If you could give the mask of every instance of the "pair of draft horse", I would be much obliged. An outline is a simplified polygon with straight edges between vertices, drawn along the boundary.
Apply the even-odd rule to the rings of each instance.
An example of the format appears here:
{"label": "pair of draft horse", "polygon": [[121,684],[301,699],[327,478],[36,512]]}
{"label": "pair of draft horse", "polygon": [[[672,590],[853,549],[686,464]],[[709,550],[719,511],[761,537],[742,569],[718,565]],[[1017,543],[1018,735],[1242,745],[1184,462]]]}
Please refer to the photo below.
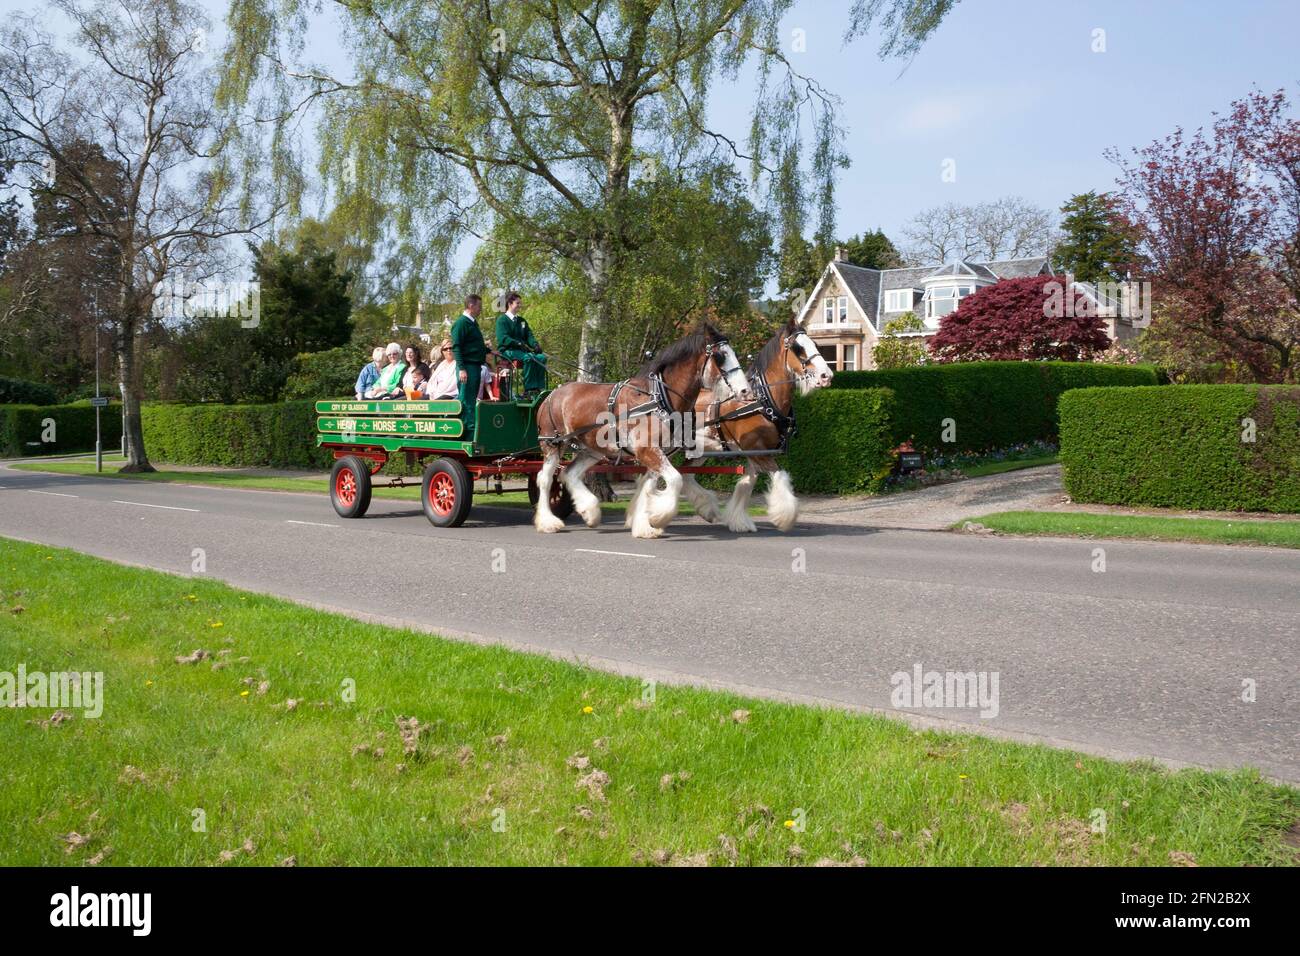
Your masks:
{"label": "pair of draft horse", "polygon": [[[626,525],[637,538],[657,538],[675,515],[683,492],[701,516],[712,523],[723,517],[731,531],[751,532],[757,529],[746,508],[760,472],[772,475],[767,514],[781,531],[789,530],[797,519],[798,505],[787,473],[777,469],[775,455],[783,451],[794,424],[791,409],[795,387],[802,393],[830,384],[832,372],[808,335],[793,319],[774,334],[745,373],[725,337],[709,323],[661,351],[633,377],[619,383],[570,383],[557,388],[538,409],[538,432],[545,456],[538,478],[538,501],[534,524],[540,533],[562,530],[564,521],[550,510],[551,490],[565,449],[574,453],[561,478],[586,526],[595,528],[602,519],[598,498],[582,483],[585,472],[600,461],[634,460],[646,469],[628,506]],[[680,421],[693,410],[696,446],[702,450],[773,451],[773,457],[751,457],[724,512],[713,493],[676,469],[668,458],[675,446],[671,428],[662,427],[666,419]]]}

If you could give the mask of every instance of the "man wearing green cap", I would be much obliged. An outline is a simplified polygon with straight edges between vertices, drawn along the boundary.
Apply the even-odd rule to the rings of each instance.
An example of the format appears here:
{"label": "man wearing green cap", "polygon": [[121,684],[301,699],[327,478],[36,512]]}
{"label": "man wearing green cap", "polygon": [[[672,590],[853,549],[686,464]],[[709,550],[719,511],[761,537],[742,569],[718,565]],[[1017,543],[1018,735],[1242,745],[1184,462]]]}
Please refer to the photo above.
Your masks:
{"label": "man wearing green cap", "polygon": [[453,324],[450,333],[451,347],[456,366],[459,385],[458,397],[461,403],[465,441],[472,441],[475,425],[475,411],[481,380],[481,368],[487,356],[486,343],[476,321],[481,311],[481,297],[471,294],[465,298],[465,310]]}
{"label": "man wearing green cap", "polygon": [[532,397],[547,386],[546,364],[547,356],[541,350],[538,342],[527,322],[519,313],[522,303],[520,293],[510,292],[506,299],[506,311],[497,317],[495,330],[496,346],[499,352],[508,359],[521,364],[522,387],[526,397]]}

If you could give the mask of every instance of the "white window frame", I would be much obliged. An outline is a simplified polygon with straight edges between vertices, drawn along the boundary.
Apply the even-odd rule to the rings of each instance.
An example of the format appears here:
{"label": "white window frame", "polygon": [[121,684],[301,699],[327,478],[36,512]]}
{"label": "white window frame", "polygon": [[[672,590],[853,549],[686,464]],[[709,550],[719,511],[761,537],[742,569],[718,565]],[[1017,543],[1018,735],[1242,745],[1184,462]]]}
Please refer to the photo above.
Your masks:
{"label": "white window frame", "polygon": [[[925,296],[926,306],[926,319],[940,319],[956,310],[960,302],[957,285],[950,286],[936,286],[928,289]],[[935,311],[934,304],[936,300],[947,301],[952,301],[953,307],[950,311],[938,316]],[[952,295],[935,295],[941,290],[950,291]]]}
{"label": "white window frame", "polygon": [[912,289],[886,290],[885,313],[899,313],[909,311],[913,308],[914,293]]}
{"label": "white window frame", "polygon": [[823,322],[826,324],[832,324],[834,320],[835,301],[833,296],[826,296],[823,302]]}
{"label": "white window frame", "polygon": [[839,323],[846,323],[848,320],[848,297],[844,295],[838,297],[836,308],[836,315]]}
{"label": "white window frame", "polygon": [[857,357],[858,347],[856,344],[846,343],[842,345],[843,358],[842,365],[842,371],[853,371],[857,370]]}

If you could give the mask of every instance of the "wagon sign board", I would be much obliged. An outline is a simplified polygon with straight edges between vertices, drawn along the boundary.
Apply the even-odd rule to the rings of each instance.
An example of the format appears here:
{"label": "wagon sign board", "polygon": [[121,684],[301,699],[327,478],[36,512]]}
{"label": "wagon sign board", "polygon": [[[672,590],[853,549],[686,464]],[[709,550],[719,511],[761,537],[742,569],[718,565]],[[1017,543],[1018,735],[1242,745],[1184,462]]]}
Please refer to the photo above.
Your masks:
{"label": "wagon sign board", "polygon": [[385,414],[447,416],[458,416],[461,411],[461,403],[456,399],[448,400],[418,401],[317,401],[314,409],[319,413],[330,415],[366,415]]}
{"label": "wagon sign board", "polygon": [[463,422],[457,418],[427,418],[423,419],[401,418],[334,418],[320,417],[317,423],[319,432],[364,435],[382,435],[446,437],[450,438],[459,437],[463,431]]}

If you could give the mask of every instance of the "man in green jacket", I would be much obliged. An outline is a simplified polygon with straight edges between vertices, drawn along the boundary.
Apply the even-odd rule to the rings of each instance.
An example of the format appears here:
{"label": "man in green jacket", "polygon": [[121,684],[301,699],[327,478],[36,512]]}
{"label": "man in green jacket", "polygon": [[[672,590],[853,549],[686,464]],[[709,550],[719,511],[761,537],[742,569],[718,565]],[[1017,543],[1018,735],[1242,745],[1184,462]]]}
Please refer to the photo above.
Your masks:
{"label": "man in green jacket", "polygon": [[487,355],[486,343],[476,320],[481,312],[481,296],[471,294],[465,298],[465,310],[452,325],[450,335],[453,357],[456,363],[459,386],[458,396],[462,407],[461,416],[464,423],[464,441],[472,441],[475,424],[475,411],[481,380],[481,369]]}
{"label": "man in green jacket", "polygon": [[546,363],[547,359],[526,320],[518,314],[522,305],[520,293],[510,292],[506,300],[506,311],[497,316],[495,329],[496,349],[510,361],[521,363],[522,387],[525,397],[531,397],[546,387],[547,377]]}

